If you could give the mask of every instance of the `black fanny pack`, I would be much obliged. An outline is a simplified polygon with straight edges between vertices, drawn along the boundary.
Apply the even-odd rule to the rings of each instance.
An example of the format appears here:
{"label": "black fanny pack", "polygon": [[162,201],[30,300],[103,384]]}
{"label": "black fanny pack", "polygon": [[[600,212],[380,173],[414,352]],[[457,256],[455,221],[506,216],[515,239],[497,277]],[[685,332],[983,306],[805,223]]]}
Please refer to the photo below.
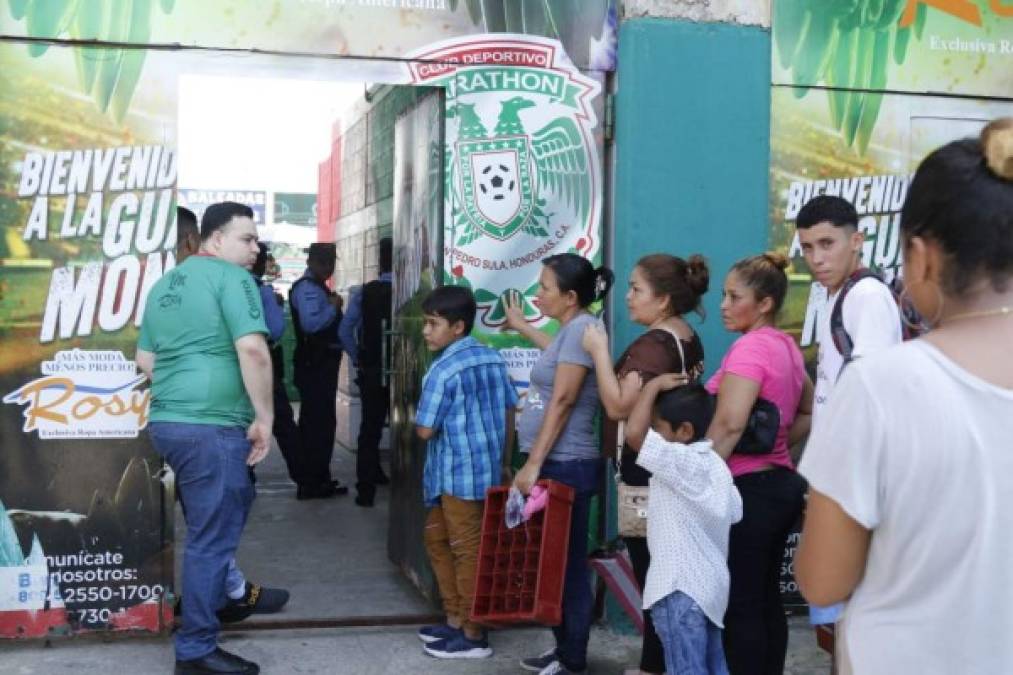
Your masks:
{"label": "black fanny pack", "polygon": [[[777,406],[770,401],[758,397],[751,410],[747,422],[740,439],[733,450],[733,454],[748,455],[762,455],[771,453],[774,449],[780,426],[780,412]],[[716,406],[717,395],[712,395]]]}

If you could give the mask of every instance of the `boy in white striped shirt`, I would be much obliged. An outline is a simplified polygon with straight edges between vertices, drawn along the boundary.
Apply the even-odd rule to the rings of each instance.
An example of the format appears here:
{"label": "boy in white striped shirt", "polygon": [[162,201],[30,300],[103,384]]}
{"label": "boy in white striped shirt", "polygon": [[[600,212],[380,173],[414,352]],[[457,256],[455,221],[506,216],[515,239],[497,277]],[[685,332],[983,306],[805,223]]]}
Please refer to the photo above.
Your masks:
{"label": "boy in white striped shirt", "polygon": [[627,423],[626,438],[629,448],[639,452],[637,463],[652,473],[646,531],[651,560],[644,591],[644,609],[649,609],[664,646],[667,672],[706,675],[728,675],[720,635],[728,600],[729,578],[727,563],[729,528],[742,517],[742,502],[725,461],[714,451],[710,441],[702,438],[713,416],[713,400],[701,385],[682,386],[686,376],[674,373],[658,376],[646,384]]}

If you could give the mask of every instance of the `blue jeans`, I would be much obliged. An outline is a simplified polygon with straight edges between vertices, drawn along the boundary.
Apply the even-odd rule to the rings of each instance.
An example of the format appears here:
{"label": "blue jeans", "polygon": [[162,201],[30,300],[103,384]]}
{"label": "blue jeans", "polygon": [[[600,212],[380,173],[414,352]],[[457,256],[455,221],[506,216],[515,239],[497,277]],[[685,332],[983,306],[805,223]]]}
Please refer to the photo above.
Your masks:
{"label": "blue jeans", "polygon": [[810,624],[815,625],[834,624],[841,618],[845,604],[843,602],[828,606],[809,605],[810,615]]}
{"label": "blue jeans", "polygon": [[[229,563],[226,581],[226,593],[231,597],[239,598],[245,591],[246,579],[234,557]],[[182,509],[185,522],[186,516],[185,505]],[[181,507],[184,503],[180,500]]]}
{"label": "blue jeans", "polygon": [[729,675],[722,645],[721,630],[710,621],[696,602],[682,592],[676,591],[656,602],[651,608],[651,615],[664,648],[667,675]]}
{"label": "blue jeans", "polygon": [[245,588],[246,580],[244,575],[234,558],[229,561],[227,573],[225,589],[227,594],[231,597],[235,596],[241,592],[245,592]]}
{"label": "blue jeans", "polygon": [[594,602],[587,559],[587,550],[590,504],[591,498],[599,491],[603,465],[599,458],[583,460],[559,461],[546,460],[541,469],[540,478],[554,480],[574,488],[575,494],[572,510],[567,563],[565,572],[562,607],[562,623],[552,629],[556,640],[556,652],[561,664],[571,671],[582,671],[586,669],[586,659]]}
{"label": "blue jeans", "polygon": [[184,552],[182,582],[187,597],[182,607],[182,625],[175,635],[176,658],[181,661],[201,658],[216,649],[219,623],[215,613],[226,602],[226,581],[254,496],[254,488],[245,462],[251,448],[244,428],[168,422],[151,422],[148,430],[156,450],[174,471],[177,490],[184,508],[187,532]]}

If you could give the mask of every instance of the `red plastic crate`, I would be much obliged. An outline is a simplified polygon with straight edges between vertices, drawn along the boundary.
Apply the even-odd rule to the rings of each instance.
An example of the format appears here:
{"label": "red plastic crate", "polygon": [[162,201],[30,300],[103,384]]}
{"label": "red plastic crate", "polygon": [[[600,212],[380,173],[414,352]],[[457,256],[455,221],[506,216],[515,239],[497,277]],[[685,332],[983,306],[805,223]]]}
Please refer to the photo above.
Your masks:
{"label": "red plastic crate", "polygon": [[509,530],[505,523],[505,507],[510,487],[492,487],[487,492],[483,520],[478,565],[471,617],[472,621],[489,626],[528,623],[558,625],[562,620],[562,599],[574,490],[570,487],[552,480],[542,480],[537,482],[548,490],[549,498],[545,509],[533,515],[531,519]]}

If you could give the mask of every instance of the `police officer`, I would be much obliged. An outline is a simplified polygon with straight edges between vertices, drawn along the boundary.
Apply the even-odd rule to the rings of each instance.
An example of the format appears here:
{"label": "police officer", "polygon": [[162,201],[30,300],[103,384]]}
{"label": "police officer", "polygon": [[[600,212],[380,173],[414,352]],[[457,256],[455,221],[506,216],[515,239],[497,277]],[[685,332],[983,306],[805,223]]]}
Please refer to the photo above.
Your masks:
{"label": "police officer", "polygon": [[275,415],[272,431],[282,453],[291,479],[298,485],[303,483],[302,477],[307,458],[301,446],[300,434],[285,387],[283,350],[281,340],[284,330],[283,298],[263,279],[270,263],[273,259],[266,244],[259,242],[260,252],[251,270],[260,292],[265,311],[265,319],[269,332],[268,338],[273,372],[273,396]]}
{"label": "police officer", "polygon": [[336,392],[341,353],[337,330],[341,320],[341,298],[326,286],[326,281],[333,275],[336,261],[336,248],[334,243],[315,243],[310,246],[305,274],[294,283],[290,291],[290,303],[296,337],[293,367],[294,382],[301,395],[301,408],[298,423],[305,461],[297,490],[297,499],[327,498],[347,493],[347,488],[331,478],[330,469],[336,430]]}
{"label": "police officer", "polygon": [[379,241],[379,277],[353,292],[350,298],[348,309],[340,325],[341,342],[358,372],[357,383],[360,395],[362,416],[357,443],[356,482],[357,496],[354,503],[364,507],[373,507],[376,485],[385,485],[390,481],[380,466],[379,444],[388,411],[390,391],[384,380],[382,357],[384,344],[389,348],[389,337],[384,334],[384,323],[390,324],[392,311],[392,239],[384,238]]}

